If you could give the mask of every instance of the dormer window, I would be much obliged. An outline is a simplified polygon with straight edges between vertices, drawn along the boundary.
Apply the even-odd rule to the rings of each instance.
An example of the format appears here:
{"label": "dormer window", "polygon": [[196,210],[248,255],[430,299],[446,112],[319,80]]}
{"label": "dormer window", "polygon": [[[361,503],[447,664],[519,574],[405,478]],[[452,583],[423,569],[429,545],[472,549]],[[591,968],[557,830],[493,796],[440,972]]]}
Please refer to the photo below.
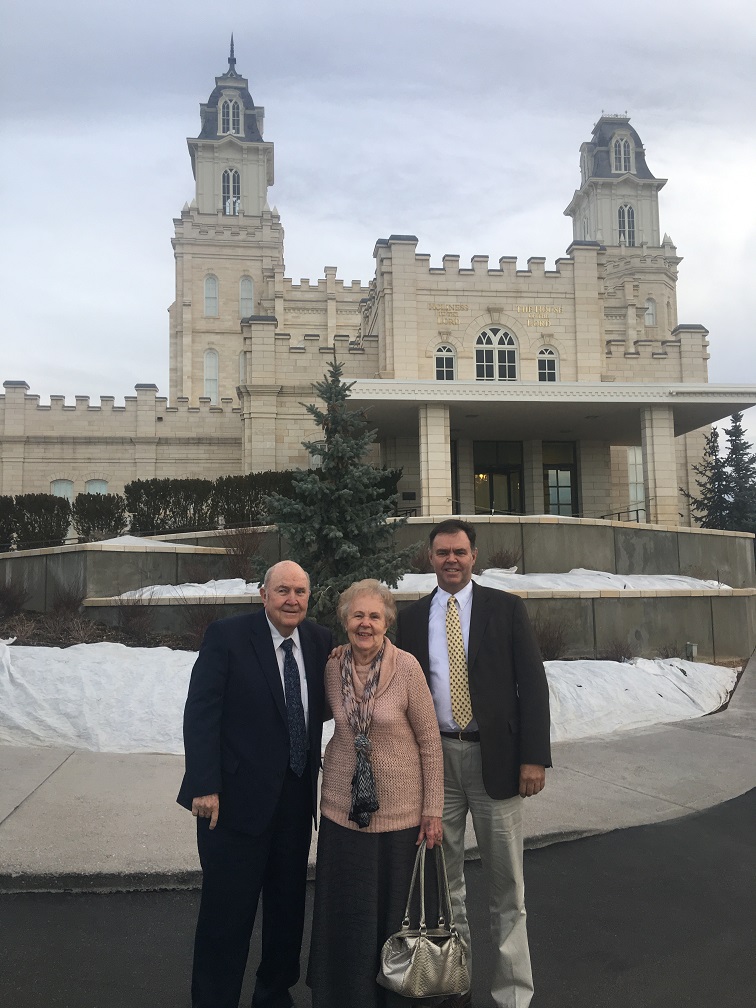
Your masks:
{"label": "dormer window", "polygon": [[630,141],[625,138],[618,138],[614,140],[613,149],[613,171],[627,173],[632,172],[631,151]]}
{"label": "dormer window", "polygon": [[635,246],[635,216],[633,207],[628,204],[624,204],[618,208],[618,226],[619,242],[623,242],[628,246]]}
{"label": "dormer window", "polygon": [[239,135],[240,133],[240,106],[238,101],[229,99],[223,101],[221,108],[221,133]]}
{"label": "dormer window", "polygon": [[227,169],[223,171],[222,180],[222,198],[223,214],[229,216],[237,216],[240,212],[240,173],[235,169]]}

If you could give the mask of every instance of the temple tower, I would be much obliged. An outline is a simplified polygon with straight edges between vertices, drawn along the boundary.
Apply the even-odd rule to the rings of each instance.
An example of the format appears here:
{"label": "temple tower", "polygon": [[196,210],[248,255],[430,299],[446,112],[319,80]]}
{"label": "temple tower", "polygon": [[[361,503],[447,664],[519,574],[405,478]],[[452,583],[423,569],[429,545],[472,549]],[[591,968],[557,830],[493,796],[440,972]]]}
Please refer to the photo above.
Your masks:
{"label": "temple tower", "polygon": [[195,183],[195,195],[174,221],[175,231],[176,296],[170,314],[170,398],[186,397],[194,404],[203,396],[218,404],[221,399],[236,399],[236,388],[239,384],[242,351],[241,320],[246,317],[272,313],[274,302],[274,276],[283,269],[283,231],[277,211],[268,206],[268,188],[274,183],[273,144],[263,140],[264,109],[253,102],[246,79],[237,73],[232,35],[227,71],[215,79],[215,86],[207,102],[200,105],[201,128],[198,136],[187,140]]}

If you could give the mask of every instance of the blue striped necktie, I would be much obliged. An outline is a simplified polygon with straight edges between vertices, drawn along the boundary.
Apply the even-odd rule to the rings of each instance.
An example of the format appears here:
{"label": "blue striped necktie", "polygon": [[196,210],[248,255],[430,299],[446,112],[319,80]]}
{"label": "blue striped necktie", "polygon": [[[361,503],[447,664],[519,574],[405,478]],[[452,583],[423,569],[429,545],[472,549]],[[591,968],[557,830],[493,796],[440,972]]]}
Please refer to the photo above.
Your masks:
{"label": "blue striped necktie", "polygon": [[285,638],[280,646],[284,651],[284,674],[285,696],[290,742],[290,754],[289,763],[292,770],[297,776],[302,776],[307,762],[308,752],[308,743],[302,699],[299,669],[293,653],[293,641],[289,638]]}

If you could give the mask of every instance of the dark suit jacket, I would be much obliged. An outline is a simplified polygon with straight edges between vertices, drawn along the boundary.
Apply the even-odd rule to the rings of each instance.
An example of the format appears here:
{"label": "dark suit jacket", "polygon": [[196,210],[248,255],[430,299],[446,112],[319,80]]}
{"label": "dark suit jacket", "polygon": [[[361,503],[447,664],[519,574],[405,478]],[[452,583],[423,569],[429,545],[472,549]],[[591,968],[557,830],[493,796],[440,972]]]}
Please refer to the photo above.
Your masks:
{"label": "dark suit jacket", "polygon": [[[542,662],[525,606],[520,598],[508,593],[473,583],[473,591],[468,656],[469,682],[473,713],[479,726],[484,786],[490,797],[501,800],[518,794],[520,765],[524,763],[551,766],[549,700],[548,687]],[[428,678],[430,669],[428,633],[430,606],[436,591],[399,612],[396,645],[416,656]]]}
{"label": "dark suit jacket", "polygon": [[[274,813],[289,762],[289,736],[283,686],[265,613],[230,617],[209,625],[191,676],[184,716],[185,774],[177,801],[190,810],[193,797],[220,793],[219,823],[254,836],[264,832]],[[333,642],[330,631],[306,619],[298,626],[308,688],[310,759],[313,816],[316,808],[324,700],[323,670]]]}

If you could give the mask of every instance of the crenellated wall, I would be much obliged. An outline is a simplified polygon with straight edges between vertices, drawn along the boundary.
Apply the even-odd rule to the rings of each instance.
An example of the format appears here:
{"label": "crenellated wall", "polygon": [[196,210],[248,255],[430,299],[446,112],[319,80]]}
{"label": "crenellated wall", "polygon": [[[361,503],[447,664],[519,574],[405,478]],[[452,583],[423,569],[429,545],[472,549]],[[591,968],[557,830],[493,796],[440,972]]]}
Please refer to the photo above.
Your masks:
{"label": "crenellated wall", "polygon": [[135,396],[126,397],[123,406],[116,406],[113,397],[101,396],[99,405],[92,405],[89,397],[77,396],[74,405],[67,405],[63,396],[51,396],[49,405],[40,403],[40,396],[28,394],[29,386],[24,382],[6,382],[0,400],[0,428],[1,442],[0,493],[49,493],[52,480],[65,479],[73,481],[75,493],[84,492],[87,479],[106,480],[109,492],[122,492],[125,483],[137,478],[174,477],[196,477],[211,478],[241,471],[241,434],[238,408],[230,398],[217,407],[204,398],[197,407],[180,397],[172,407],[154,385],[137,385]]}

